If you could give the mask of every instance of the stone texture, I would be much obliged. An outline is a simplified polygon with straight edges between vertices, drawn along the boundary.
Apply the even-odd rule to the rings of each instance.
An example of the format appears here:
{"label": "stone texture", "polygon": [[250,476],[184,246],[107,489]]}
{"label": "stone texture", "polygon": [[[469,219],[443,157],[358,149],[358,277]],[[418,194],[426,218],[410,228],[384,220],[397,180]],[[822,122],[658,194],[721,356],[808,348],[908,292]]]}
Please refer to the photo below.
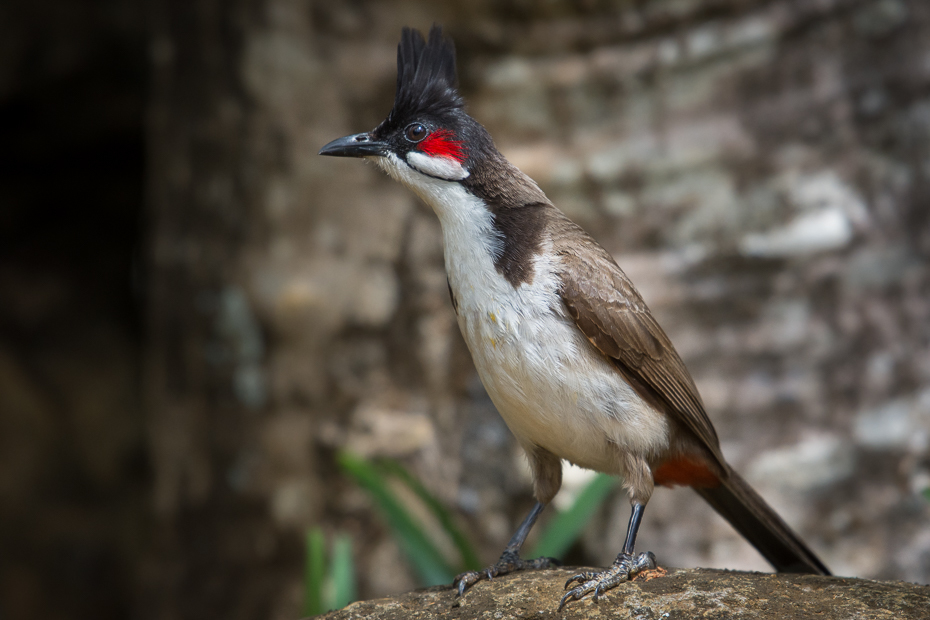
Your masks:
{"label": "stone texture", "polygon": [[452,619],[609,618],[640,620],[671,620],[691,618],[781,620],[799,620],[815,617],[827,620],[846,620],[850,618],[918,620],[924,618],[930,602],[930,587],[901,582],[886,582],[793,575],[774,575],[701,569],[670,569],[666,576],[625,583],[606,593],[595,603],[589,598],[567,604],[562,612],[557,611],[564,583],[576,570],[564,568],[557,570],[513,575],[478,584],[462,598],[457,598],[452,588],[442,586],[354,604],[318,617],[333,620],[377,619],[386,620],[413,618],[428,620],[436,618]]}

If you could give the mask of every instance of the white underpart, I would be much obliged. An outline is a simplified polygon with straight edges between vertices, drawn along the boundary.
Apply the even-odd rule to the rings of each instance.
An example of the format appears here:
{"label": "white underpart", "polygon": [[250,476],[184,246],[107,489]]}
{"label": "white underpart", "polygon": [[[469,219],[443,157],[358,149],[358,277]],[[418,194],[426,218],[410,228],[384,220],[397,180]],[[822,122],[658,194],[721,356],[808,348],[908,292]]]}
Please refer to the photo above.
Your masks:
{"label": "white underpart", "polygon": [[444,156],[432,156],[416,151],[410,151],[407,155],[407,161],[413,168],[432,176],[455,181],[462,180],[469,176],[469,172],[458,161],[453,158]]}
{"label": "white underpart", "polygon": [[567,313],[559,295],[554,254],[545,247],[535,256],[533,281],[515,288],[497,271],[494,263],[504,244],[493,225],[492,215],[483,202],[457,183],[438,180],[416,172],[394,155],[374,159],[384,170],[418,194],[438,215],[443,231],[445,263],[450,285],[457,302],[458,321],[482,382],[507,425],[526,449],[539,446],[582,467],[623,475],[623,464],[617,449],[646,457],[661,453],[668,444],[669,432],[665,418],[644,402],[620,376],[609,360],[596,352]]}

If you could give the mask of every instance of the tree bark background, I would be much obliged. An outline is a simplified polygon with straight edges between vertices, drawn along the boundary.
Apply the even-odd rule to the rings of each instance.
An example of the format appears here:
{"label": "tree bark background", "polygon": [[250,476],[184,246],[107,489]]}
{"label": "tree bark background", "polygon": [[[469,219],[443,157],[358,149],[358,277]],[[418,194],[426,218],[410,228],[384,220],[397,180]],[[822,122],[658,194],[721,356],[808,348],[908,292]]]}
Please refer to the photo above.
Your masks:
{"label": "tree bark background", "polygon": [[[102,248],[82,273],[98,282],[99,264],[126,266],[98,297],[123,300],[131,272],[125,240],[137,240],[136,306],[70,324],[60,321],[82,296],[61,296],[37,333],[65,332],[56,346],[88,364],[50,364],[54,351],[11,337],[36,316],[24,302],[4,308],[0,386],[22,386],[23,367],[32,371],[31,391],[2,389],[3,441],[22,450],[5,449],[2,511],[5,539],[18,553],[0,558],[4,597],[18,602],[9,617],[55,617],[35,593],[70,577],[54,574],[55,551],[25,559],[48,538],[49,523],[28,523],[33,510],[56,515],[62,548],[94,547],[109,568],[88,589],[119,593],[117,603],[87,602],[87,614],[150,617],[299,617],[303,535],[311,524],[352,534],[363,598],[414,587],[400,551],[363,496],[333,464],[336,449],[399,458],[458,514],[488,562],[494,558],[531,502],[529,477],[513,442],[477,380],[448,301],[437,220],[415,197],[369,165],[315,155],[329,139],[374,127],[391,109],[399,28],[441,22],[457,42],[461,87],[473,116],[489,128],[503,154],[538,181],[554,202],[606,246],[636,283],[692,370],[728,457],[840,575],[930,582],[930,503],[921,494],[930,484],[930,8],[917,0],[658,0],[563,3],[310,2],[293,0],[153,1],[58,17],[60,38],[81,51],[95,47],[66,27],[116,38],[147,63],[126,91],[146,102],[144,119],[145,205],[140,227],[125,223],[112,235],[64,227],[63,238]],[[768,570],[763,560],[689,491],[658,491],[650,504],[639,543],[668,565]],[[571,554],[574,562],[606,565],[621,546],[629,505],[617,492]],[[30,255],[7,251],[0,284],[11,299],[41,299]],[[0,90],[9,101],[29,89],[27,52],[10,56]],[[52,420],[57,415],[79,430],[84,458],[61,456],[54,447],[74,440]],[[70,477],[89,470],[108,482],[67,501]],[[102,119],[133,106],[94,107],[94,95],[81,100]],[[12,217],[3,223],[7,240],[34,225]],[[8,23],[49,25],[23,8]],[[63,386],[57,401],[40,404],[47,381]],[[46,271],[73,283],[64,258]],[[109,385],[125,391],[124,400],[103,400]],[[34,75],[64,80],[51,63]],[[38,45],[25,35],[11,40],[28,52]],[[48,256],[61,251],[54,238],[41,247]],[[87,335],[96,323],[110,340]]]}

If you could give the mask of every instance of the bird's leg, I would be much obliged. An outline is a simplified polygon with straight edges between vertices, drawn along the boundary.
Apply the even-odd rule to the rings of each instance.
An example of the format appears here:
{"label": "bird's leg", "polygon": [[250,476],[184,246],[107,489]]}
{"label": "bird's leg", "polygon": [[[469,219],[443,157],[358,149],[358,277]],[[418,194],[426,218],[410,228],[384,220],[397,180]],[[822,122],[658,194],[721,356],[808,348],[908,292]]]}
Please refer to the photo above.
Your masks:
{"label": "bird's leg", "polygon": [[550,568],[561,564],[555,558],[542,557],[531,560],[523,560],[519,555],[520,550],[529,532],[546,504],[538,501],[523,521],[511,539],[498,561],[491,566],[481,571],[471,571],[459,574],[453,581],[453,587],[457,587],[458,593],[461,597],[467,588],[481,580],[488,579],[522,570]]}
{"label": "bird's leg", "polygon": [[590,593],[594,593],[593,599],[596,603],[601,594],[645,570],[651,570],[657,567],[656,558],[652,552],[644,552],[634,557],[634,545],[644,510],[644,504],[638,502],[633,504],[633,509],[628,527],[626,540],[623,550],[617,557],[611,567],[599,572],[582,572],[569,579],[565,584],[566,588],[577,582],[577,586],[566,592],[560,601],[559,610],[563,608],[566,603],[572,600],[578,600]]}

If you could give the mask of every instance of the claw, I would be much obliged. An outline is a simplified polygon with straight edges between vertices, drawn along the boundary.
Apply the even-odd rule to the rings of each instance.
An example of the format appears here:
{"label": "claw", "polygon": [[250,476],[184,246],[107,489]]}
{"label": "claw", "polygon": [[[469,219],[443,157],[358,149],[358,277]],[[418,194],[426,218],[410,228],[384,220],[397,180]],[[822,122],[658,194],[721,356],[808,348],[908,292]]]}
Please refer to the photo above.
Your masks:
{"label": "claw", "polygon": [[457,589],[457,596],[461,597],[469,585],[474,582],[472,580],[475,573],[471,572],[466,572],[456,576],[453,581],[453,587]]}
{"label": "claw", "polygon": [[478,572],[474,571],[470,571],[459,574],[453,580],[452,586],[457,589],[457,596],[461,597],[468,588],[472,585],[483,579],[490,579],[491,577],[490,568],[486,571]]}
{"label": "claw", "polygon": [[644,552],[635,557],[628,554],[620,554],[610,568],[600,572],[582,572],[571,577],[565,584],[565,589],[577,581],[577,586],[566,592],[560,600],[558,609],[560,612],[569,601],[582,599],[586,595],[592,592],[592,602],[597,603],[602,594],[615,587],[623,581],[629,580],[638,573],[648,570],[655,570],[657,565],[655,556],[650,552]]}
{"label": "claw", "polygon": [[644,552],[639,554],[636,558],[631,573],[637,573],[649,570],[655,570],[658,565],[656,556],[651,552]]}
{"label": "claw", "polygon": [[572,590],[563,595],[561,599],[557,611],[561,612],[566,603],[570,600],[577,600],[577,597],[574,596],[575,592],[576,591]]}
{"label": "claw", "polygon": [[577,581],[580,585],[593,577],[597,575],[597,573],[586,572],[582,572],[573,576],[566,581],[563,587],[564,590],[569,587],[572,583]]}
{"label": "claw", "polygon": [[496,577],[523,570],[542,569],[560,565],[556,559],[543,557],[532,560],[523,561],[515,552],[505,551],[497,563],[481,571],[471,571],[460,574],[454,578],[452,585],[457,588],[458,596],[462,596],[469,587],[482,580],[491,580]]}

